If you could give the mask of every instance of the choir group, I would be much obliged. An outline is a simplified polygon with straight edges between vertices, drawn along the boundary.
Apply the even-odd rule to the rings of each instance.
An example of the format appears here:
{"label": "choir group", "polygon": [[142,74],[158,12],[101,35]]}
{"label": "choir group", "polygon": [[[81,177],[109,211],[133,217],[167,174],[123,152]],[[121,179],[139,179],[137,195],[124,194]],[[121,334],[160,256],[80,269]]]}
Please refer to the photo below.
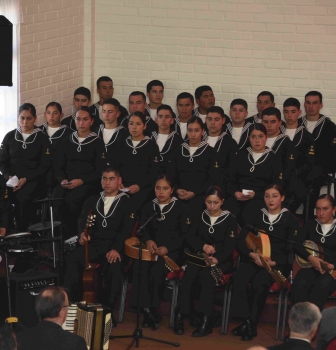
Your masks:
{"label": "choir group", "polygon": [[[70,292],[70,301],[80,301],[83,294],[82,278],[85,267],[84,243],[87,239],[83,234],[90,209],[96,216],[96,222],[89,235],[89,260],[104,263],[104,276],[107,293],[105,301],[113,310],[120,294],[128,258],[124,253],[124,241],[129,238],[136,223],[142,225],[157,212],[156,217],[145,227],[143,239],[149,251],[158,256],[157,261],[144,261],[140,275],[137,264],[133,264],[133,286],[131,294],[131,306],[136,307],[137,295],[144,315],[142,327],[158,328],[163,317],[157,311],[168,271],[163,257],[169,257],[181,267],[188,261],[181,283],[175,314],[174,333],[184,334],[184,318],[188,317],[195,330],[192,335],[198,337],[210,334],[214,325],[212,317],[216,283],[209,265],[216,265],[224,274],[233,272],[232,314],[243,322],[231,332],[249,341],[257,335],[257,324],[265,304],[268,291],[274,280],[264,266],[264,262],[284,276],[289,276],[295,254],[310,262],[310,268],[301,269],[295,277],[292,290],[293,302],[310,301],[322,309],[328,297],[336,288],[336,282],[328,272],[336,265],[335,200],[329,195],[319,195],[320,189],[336,171],[336,125],[320,112],[323,106],[321,92],[311,91],[305,95],[303,116],[299,100],[292,97],[283,102],[283,119],[271,92],[263,91],[257,96],[257,114],[248,118],[248,103],[239,97],[230,102],[229,117],[215,102],[215,96],[210,86],[199,86],[193,95],[187,92],[180,93],[176,100],[176,115],[170,105],[162,104],[165,89],[161,81],[154,80],[147,84],[147,97],[141,90],[130,93],[128,111],[113,96],[113,81],[104,75],[97,80],[98,102],[91,105],[90,89],[79,87],[74,93],[75,114],[64,117],[60,103],[50,102],[45,108],[45,124],[36,127],[36,109],[30,102],[19,107],[18,128],[7,133],[0,145],[1,196],[0,211],[0,236],[13,231],[24,232],[32,224],[38,222],[36,200],[48,196],[64,199],[55,203],[55,217],[62,222],[64,240],[78,234],[79,246],[67,256],[64,283]],[[268,258],[247,246],[246,239],[250,232],[265,232],[270,239],[271,253]],[[310,239],[323,247],[324,257],[317,257],[307,251],[301,244]],[[202,266],[186,257],[185,251],[191,256],[203,253],[208,255],[207,265]],[[302,204],[308,221],[301,228],[294,213]],[[18,181],[15,187],[6,187],[6,182],[16,176]],[[241,265],[236,269],[234,253],[237,249]],[[137,282],[139,275],[142,281],[140,291]],[[197,308],[193,302],[198,299]]]}

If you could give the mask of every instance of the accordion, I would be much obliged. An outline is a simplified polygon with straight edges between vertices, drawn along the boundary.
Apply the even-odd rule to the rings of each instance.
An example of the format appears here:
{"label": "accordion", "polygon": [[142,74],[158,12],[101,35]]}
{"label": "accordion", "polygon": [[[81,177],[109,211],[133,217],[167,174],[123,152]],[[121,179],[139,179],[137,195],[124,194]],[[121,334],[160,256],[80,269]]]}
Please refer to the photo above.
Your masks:
{"label": "accordion", "polygon": [[63,329],[70,331],[84,338],[88,349],[91,350],[108,350],[109,346],[109,338],[112,328],[112,321],[110,309],[100,304],[86,304],[84,301],[77,304],[72,304],[69,308],[67,319],[63,325]]}

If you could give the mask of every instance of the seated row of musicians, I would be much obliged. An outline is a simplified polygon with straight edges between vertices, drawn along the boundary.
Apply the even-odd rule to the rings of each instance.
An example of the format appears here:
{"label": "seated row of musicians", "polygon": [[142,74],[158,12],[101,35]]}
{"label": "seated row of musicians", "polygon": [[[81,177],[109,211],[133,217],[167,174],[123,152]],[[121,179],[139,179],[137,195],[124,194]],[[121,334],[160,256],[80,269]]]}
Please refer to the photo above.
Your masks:
{"label": "seated row of musicians", "polygon": [[[158,312],[160,291],[162,290],[168,270],[162,257],[168,256],[179,265],[184,264],[183,248],[187,247],[193,252],[204,252],[208,254],[212,263],[220,267],[224,274],[233,272],[233,251],[236,246],[240,254],[242,263],[233,276],[233,292],[232,301],[233,317],[244,320],[243,324],[232,330],[233,334],[245,340],[250,340],[257,335],[257,324],[265,304],[269,288],[274,282],[267,270],[263,268],[262,254],[246,246],[246,238],[251,230],[250,226],[244,226],[239,236],[236,219],[231,213],[222,209],[224,200],[220,187],[210,187],[206,192],[204,199],[206,209],[191,221],[188,210],[182,202],[173,196],[174,187],[171,178],[167,175],[162,175],[157,180],[155,186],[155,199],[144,206],[140,223],[144,223],[156,212],[161,213],[145,228],[144,241],[149,251],[159,256],[156,262],[144,262],[141,277],[140,305],[144,314],[142,327],[158,328],[162,318]],[[300,230],[297,220],[282,204],[285,198],[281,186],[275,184],[267,187],[264,193],[264,206],[249,223],[257,231],[262,231],[269,235],[272,256],[265,258],[269,266],[287,278],[292,262],[292,249],[302,257],[312,263],[313,268],[300,270],[294,280],[293,290],[294,302],[308,300],[315,303],[322,309],[330,293],[336,289],[336,283],[330,274],[325,274],[320,259],[314,257],[294,243],[301,244],[306,238],[321,243],[327,253],[331,253],[336,246],[334,231],[336,226],[333,217],[335,210],[334,198],[323,194],[316,203],[317,219],[309,222]],[[113,311],[120,292],[124,267],[128,261],[123,252],[124,240],[129,237],[134,221],[134,216],[130,209],[128,195],[118,190],[122,180],[117,169],[109,168],[103,172],[102,181],[103,191],[100,195],[91,197],[85,202],[79,222],[79,232],[83,231],[89,209],[96,215],[96,222],[90,237],[89,251],[90,261],[108,262],[105,275],[109,293],[108,302]],[[211,275],[211,269],[188,263],[182,280],[175,318],[174,332],[179,335],[184,333],[183,318],[188,315],[195,320],[193,336],[198,337],[212,333],[211,315],[215,290],[215,282]],[[85,268],[85,256],[83,246],[68,256],[64,285],[70,289],[71,300],[78,301],[82,296],[82,275]],[[138,294],[138,264],[133,264],[133,286],[131,294],[131,306],[135,307]],[[336,257],[326,255],[327,267],[333,270]],[[195,290],[199,290],[199,300],[196,312],[194,308]],[[81,234],[79,243],[84,245],[85,237]],[[294,244],[291,250],[289,243]]]}

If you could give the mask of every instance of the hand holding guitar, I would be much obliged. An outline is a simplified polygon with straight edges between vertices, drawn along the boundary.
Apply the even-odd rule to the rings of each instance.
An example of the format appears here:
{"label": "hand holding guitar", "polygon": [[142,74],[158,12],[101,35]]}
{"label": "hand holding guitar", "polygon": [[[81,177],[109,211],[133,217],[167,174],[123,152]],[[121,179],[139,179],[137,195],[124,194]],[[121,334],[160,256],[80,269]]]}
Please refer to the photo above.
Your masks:
{"label": "hand holding guitar", "polygon": [[308,258],[308,261],[312,264],[312,268],[313,267],[322,274],[326,273],[325,272],[325,271],[320,264],[325,262],[321,259],[312,255],[311,254]]}
{"label": "hand holding guitar", "polygon": [[156,249],[158,248],[156,244],[153,240],[150,240],[146,241],[146,247],[148,251],[152,254],[155,254]]}
{"label": "hand holding guitar", "polygon": [[160,247],[159,247],[155,250],[155,254],[156,254],[162,257],[168,254],[168,249],[166,247],[162,246]]}
{"label": "hand holding guitar", "polygon": [[[208,257],[209,263],[207,260],[206,262],[207,266],[216,265],[218,264],[218,260],[214,257],[210,256]],[[211,261],[211,265],[210,263]]]}
{"label": "hand holding guitar", "polygon": [[117,262],[118,260],[121,261],[121,259],[120,254],[115,250],[113,249],[111,250],[106,253],[106,257],[108,262],[111,263]]}
{"label": "hand holding guitar", "polygon": [[89,235],[86,239],[85,234],[85,232],[82,232],[79,238],[78,242],[80,245],[84,245],[86,241],[90,241],[91,237]]}
{"label": "hand holding guitar", "polygon": [[213,254],[217,253],[216,252],[215,248],[212,245],[204,244],[203,249],[204,252],[210,255]]}

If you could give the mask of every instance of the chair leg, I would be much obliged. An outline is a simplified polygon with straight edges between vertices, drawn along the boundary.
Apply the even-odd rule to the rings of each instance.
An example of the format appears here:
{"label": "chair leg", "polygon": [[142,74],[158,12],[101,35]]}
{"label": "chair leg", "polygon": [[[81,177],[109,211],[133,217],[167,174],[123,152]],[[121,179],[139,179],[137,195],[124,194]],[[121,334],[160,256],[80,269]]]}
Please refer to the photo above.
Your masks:
{"label": "chair leg", "polygon": [[282,327],[281,340],[284,341],[285,337],[285,331],[286,321],[288,305],[288,297],[289,293],[288,289],[285,295],[284,301],[284,305],[283,318]]}
{"label": "chair leg", "polygon": [[122,285],[122,290],[120,300],[119,310],[118,317],[118,323],[122,323],[123,322],[124,314],[126,299],[127,290],[128,284],[128,275],[126,275]]}
{"label": "chair leg", "polygon": [[178,293],[179,287],[179,279],[176,278],[174,281],[173,287],[173,291],[171,304],[170,319],[170,325],[169,323],[170,328],[172,328],[174,327],[174,323],[175,311],[177,304]]}
{"label": "chair leg", "polygon": [[280,318],[281,314],[282,302],[283,298],[283,294],[286,293],[286,289],[284,288],[282,288],[279,293],[278,303],[277,316],[276,323],[275,340],[278,340],[279,336]]}
{"label": "chair leg", "polygon": [[227,334],[228,330],[228,326],[229,314],[231,301],[232,289],[232,283],[230,283],[228,289],[227,303],[225,319],[224,332],[223,334]]}
{"label": "chair leg", "polygon": [[225,322],[226,314],[228,306],[227,304],[228,294],[228,285],[226,285],[224,289],[224,296],[223,300],[222,315],[221,332],[221,334],[226,334],[224,333],[225,329]]}

